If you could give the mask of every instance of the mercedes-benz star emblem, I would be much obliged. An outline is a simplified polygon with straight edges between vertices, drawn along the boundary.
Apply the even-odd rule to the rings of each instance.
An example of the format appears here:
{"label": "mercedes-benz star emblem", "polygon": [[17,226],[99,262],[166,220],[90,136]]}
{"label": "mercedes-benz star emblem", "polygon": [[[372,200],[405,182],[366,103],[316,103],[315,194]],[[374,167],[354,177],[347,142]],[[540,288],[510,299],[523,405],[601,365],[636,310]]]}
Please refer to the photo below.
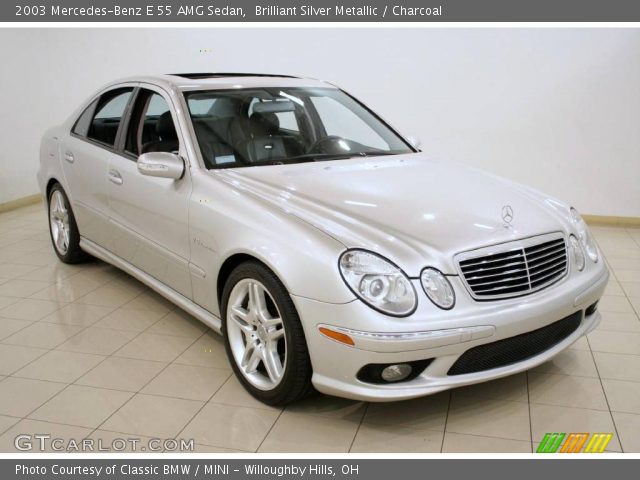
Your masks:
{"label": "mercedes-benz star emblem", "polygon": [[513,208],[509,205],[505,205],[502,209],[502,218],[505,224],[505,228],[511,226],[514,216]]}

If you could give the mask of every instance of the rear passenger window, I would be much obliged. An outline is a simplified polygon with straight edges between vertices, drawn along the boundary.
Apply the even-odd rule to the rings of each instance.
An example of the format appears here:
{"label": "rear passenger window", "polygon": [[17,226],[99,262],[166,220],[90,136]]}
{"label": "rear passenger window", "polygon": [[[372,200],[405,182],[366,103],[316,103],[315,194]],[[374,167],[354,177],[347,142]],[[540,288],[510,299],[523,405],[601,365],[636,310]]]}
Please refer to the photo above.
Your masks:
{"label": "rear passenger window", "polygon": [[85,137],[87,136],[98,100],[97,98],[87,107],[81,115],[76,122],[72,131],[76,134]]}
{"label": "rear passenger window", "polygon": [[113,148],[119,126],[132,93],[132,88],[113,90],[103,95],[99,100],[95,110],[95,114],[89,126],[87,137],[88,138]]}

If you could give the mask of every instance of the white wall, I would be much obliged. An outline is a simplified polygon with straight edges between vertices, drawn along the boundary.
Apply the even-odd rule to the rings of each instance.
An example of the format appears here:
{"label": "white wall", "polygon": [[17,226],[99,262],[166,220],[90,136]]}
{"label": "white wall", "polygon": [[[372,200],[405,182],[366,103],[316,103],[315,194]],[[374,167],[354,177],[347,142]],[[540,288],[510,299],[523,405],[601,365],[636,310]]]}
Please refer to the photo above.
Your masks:
{"label": "white wall", "polygon": [[424,150],[437,158],[468,163],[537,187],[574,204],[583,213],[640,217],[640,31],[636,29],[259,29],[100,29],[0,29],[0,57],[2,61],[0,135],[0,203],[37,192],[35,179],[39,139],[45,128],[64,119],[84,98],[107,81],[132,74],[189,71],[256,71],[299,74],[332,80],[370,104],[401,131],[421,137]]}

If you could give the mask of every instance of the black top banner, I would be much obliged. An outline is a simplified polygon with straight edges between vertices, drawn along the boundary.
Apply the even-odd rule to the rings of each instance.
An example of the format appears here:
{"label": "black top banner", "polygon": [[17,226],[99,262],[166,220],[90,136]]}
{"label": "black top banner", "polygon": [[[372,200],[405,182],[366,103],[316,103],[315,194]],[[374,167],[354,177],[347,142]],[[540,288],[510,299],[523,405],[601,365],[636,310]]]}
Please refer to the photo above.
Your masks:
{"label": "black top banner", "polygon": [[6,0],[0,3],[0,22],[7,22],[636,22],[640,21],[640,2],[633,0],[369,0],[223,0],[217,1],[183,0]]}

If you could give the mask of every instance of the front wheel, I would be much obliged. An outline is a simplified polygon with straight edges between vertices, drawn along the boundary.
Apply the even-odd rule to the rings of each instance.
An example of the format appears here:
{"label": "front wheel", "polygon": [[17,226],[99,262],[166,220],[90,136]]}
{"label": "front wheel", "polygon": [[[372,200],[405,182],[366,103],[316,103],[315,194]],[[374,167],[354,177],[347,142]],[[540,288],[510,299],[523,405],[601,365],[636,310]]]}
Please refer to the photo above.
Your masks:
{"label": "front wheel", "polygon": [[269,405],[283,405],[303,398],[312,391],[311,380],[312,370],[303,329],[292,301],[285,287],[269,269],[257,262],[246,262],[237,267],[231,274],[225,285],[222,298],[222,326],[227,355],[235,373],[247,391],[256,398]]}

